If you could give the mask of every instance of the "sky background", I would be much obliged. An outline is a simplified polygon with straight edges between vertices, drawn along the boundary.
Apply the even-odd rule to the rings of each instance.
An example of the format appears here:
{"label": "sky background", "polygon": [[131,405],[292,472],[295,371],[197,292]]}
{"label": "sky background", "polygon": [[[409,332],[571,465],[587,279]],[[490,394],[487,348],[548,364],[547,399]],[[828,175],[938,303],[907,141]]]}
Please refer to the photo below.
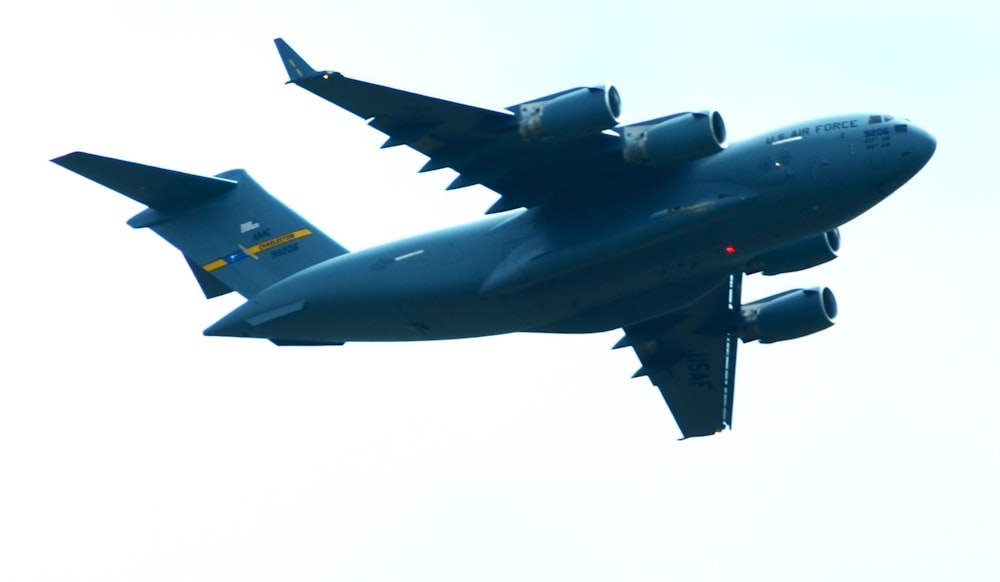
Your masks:
{"label": "sky background", "polygon": [[[0,356],[0,580],[803,580],[995,580],[1000,512],[1000,431],[994,419],[1000,400],[995,370],[998,339],[996,132],[999,108],[997,8],[983,2],[837,1],[549,3],[224,1],[25,3],[0,9],[0,156],[3,181],[3,350]],[[745,300],[797,286],[831,285],[842,311],[834,328],[790,343],[741,346],[733,431],[683,442],[659,392],[645,380],[628,379],[639,364],[629,350],[610,351],[619,333],[578,336],[521,335],[423,344],[350,344],[341,348],[278,348],[264,341],[206,338],[200,332],[242,301],[232,296],[206,301],[178,252],[149,231],[132,231],[124,222],[142,207],[47,161],[76,149],[208,176],[237,166],[351,250],[477,218],[496,197],[480,187],[446,192],[451,170],[417,176],[423,157],[404,148],[378,151],[383,135],[306,91],[289,85],[271,39],[281,35],[315,67],[452,100],[496,109],[571,87],[613,81],[622,93],[626,124],[684,110],[719,109],[734,141],[813,117],[861,111],[908,117],[938,137],[938,152],[923,171],[888,200],[844,228],[841,258],[804,273],[746,281]]]}

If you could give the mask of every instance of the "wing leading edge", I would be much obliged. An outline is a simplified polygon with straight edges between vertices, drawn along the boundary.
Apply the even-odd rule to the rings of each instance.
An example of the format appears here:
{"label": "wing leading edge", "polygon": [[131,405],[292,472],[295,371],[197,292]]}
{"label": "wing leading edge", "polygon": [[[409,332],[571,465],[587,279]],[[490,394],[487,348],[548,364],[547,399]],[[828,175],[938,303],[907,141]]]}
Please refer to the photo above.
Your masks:
{"label": "wing leading edge", "polygon": [[498,111],[461,104],[353,79],[332,71],[317,71],[307,64],[289,45],[279,38],[275,42],[289,76],[289,81],[368,121],[369,125],[389,136],[382,148],[406,145],[429,157],[421,172],[451,167],[459,173],[449,190],[481,183],[503,197],[487,212],[499,212],[515,208],[536,206],[565,192],[574,192],[617,177],[627,167],[621,156],[620,136],[600,132],[557,139],[524,139],[519,135],[516,117],[511,111]]}
{"label": "wing leading edge", "polygon": [[634,377],[647,376],[660,390],[685,438],[715,434],[732,425],[732,411],[738,338],[734,323],[740,308],[742,274],[735,274],[685,311],[624,328],[625,336],[615,347],[632,347],[643,365]]}

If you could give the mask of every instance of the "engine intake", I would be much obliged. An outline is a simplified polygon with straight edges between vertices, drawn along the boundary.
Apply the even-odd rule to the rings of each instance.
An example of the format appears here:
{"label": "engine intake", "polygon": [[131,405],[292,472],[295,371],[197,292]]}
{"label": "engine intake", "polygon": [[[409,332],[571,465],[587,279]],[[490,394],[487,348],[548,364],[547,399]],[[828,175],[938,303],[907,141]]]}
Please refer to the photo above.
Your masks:
{"label": "engine intake", "polygon": [[625,127],[618,131],[624,139],[623,158],[630,163],[646,163],[656,165],[665,165],[685,162],[706,157],[719,152],[726,148],[726,128],[721,114],[715,111],[698,112],[689,112]]}
{"label": "engine intake", "polygon": [[588,87],[573,89],[513,107],[518,123],[518,131],[522,138],[529,139],[544,137],[558,137],[599,132],[614,126],[621,111],[621,100],[618,91],[612,86],[602,87]]}
{"label": "engine intake", "polygon": [[759,340],[763,344],[799,338],[822,330],[832,326],[837,313],[837,306],[835,298],[831,290],[825,287],[816,287],[809,289],[796,289],[765,298],[743,306],[741,312],[742,319],[739,335],[744,342]]}
{"label": "engine intake", "polygon": [[838,229],[835,228],[824,233],[797,241],[789,245],[761,255],[752,260],[745,268],[745,273],[750,274],[760,272],[764,275],[774,275],[798,271],[810,268],[832,260],[837,257],[836,251],[840,248],[841,237]]}

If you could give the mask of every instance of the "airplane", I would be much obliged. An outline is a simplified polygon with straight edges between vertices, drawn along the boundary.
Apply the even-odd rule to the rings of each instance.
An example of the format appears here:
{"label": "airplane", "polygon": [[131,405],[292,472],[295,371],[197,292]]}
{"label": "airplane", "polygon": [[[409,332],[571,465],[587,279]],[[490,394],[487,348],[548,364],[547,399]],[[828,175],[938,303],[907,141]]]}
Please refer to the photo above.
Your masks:
{"label": "airplane", "polygon": [[450,168],[459,173],[448,189],[480,184],[500,195],[484,219],[351,253],[268,193],[241,169],[204,177],[76,151],[51,161],[147,206],[127,223],[135,228],[150,228],[181,251],[207,299],[235,291],[247,301],[204,331],[204,335],[264,338],[279,346],[315,346],[362,342],[439,340],[521,332],[581,334],[623,329],[624,335],[613,348],[632,348],[642,365],[633,377],[646,377],[660,390],[684,438],[714,434],[732,426],[736,355],[739,342],[771,343],[799,338],[830,327],[838,309],[833,293],[826,287],[795,289],[747,303],[741,299],[744,274],[774,275],[807,269],[834,259],[841,243],[838,227],[869,209],[910,180],[932,158],[937,142],[928,132],[906,119],[879,113],[836,115],[790,125],[756,137],[728,144],[723,118],[717,111],[683,112],[629,125],[618,125],[622,99],[614,86],[578,87],[494,111],[352,79],[338,72],[314,69],[281,39],[274,39],[289,81],[352,113],[389,137],[382,147],[407,146],[429,157],[421,172]]}

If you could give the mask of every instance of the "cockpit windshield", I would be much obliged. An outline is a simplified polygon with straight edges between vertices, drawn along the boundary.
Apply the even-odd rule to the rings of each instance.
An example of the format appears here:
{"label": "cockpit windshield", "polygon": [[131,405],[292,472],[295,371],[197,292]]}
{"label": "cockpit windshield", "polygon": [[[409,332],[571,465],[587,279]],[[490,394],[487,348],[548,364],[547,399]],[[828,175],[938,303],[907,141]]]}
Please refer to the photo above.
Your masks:
{"label": "cockpit windshield", "polygon": [[880,123],[885,122],[891,122],[894,118],[890,115],[871,115],[868,122],[870,126],[871,125]]}

